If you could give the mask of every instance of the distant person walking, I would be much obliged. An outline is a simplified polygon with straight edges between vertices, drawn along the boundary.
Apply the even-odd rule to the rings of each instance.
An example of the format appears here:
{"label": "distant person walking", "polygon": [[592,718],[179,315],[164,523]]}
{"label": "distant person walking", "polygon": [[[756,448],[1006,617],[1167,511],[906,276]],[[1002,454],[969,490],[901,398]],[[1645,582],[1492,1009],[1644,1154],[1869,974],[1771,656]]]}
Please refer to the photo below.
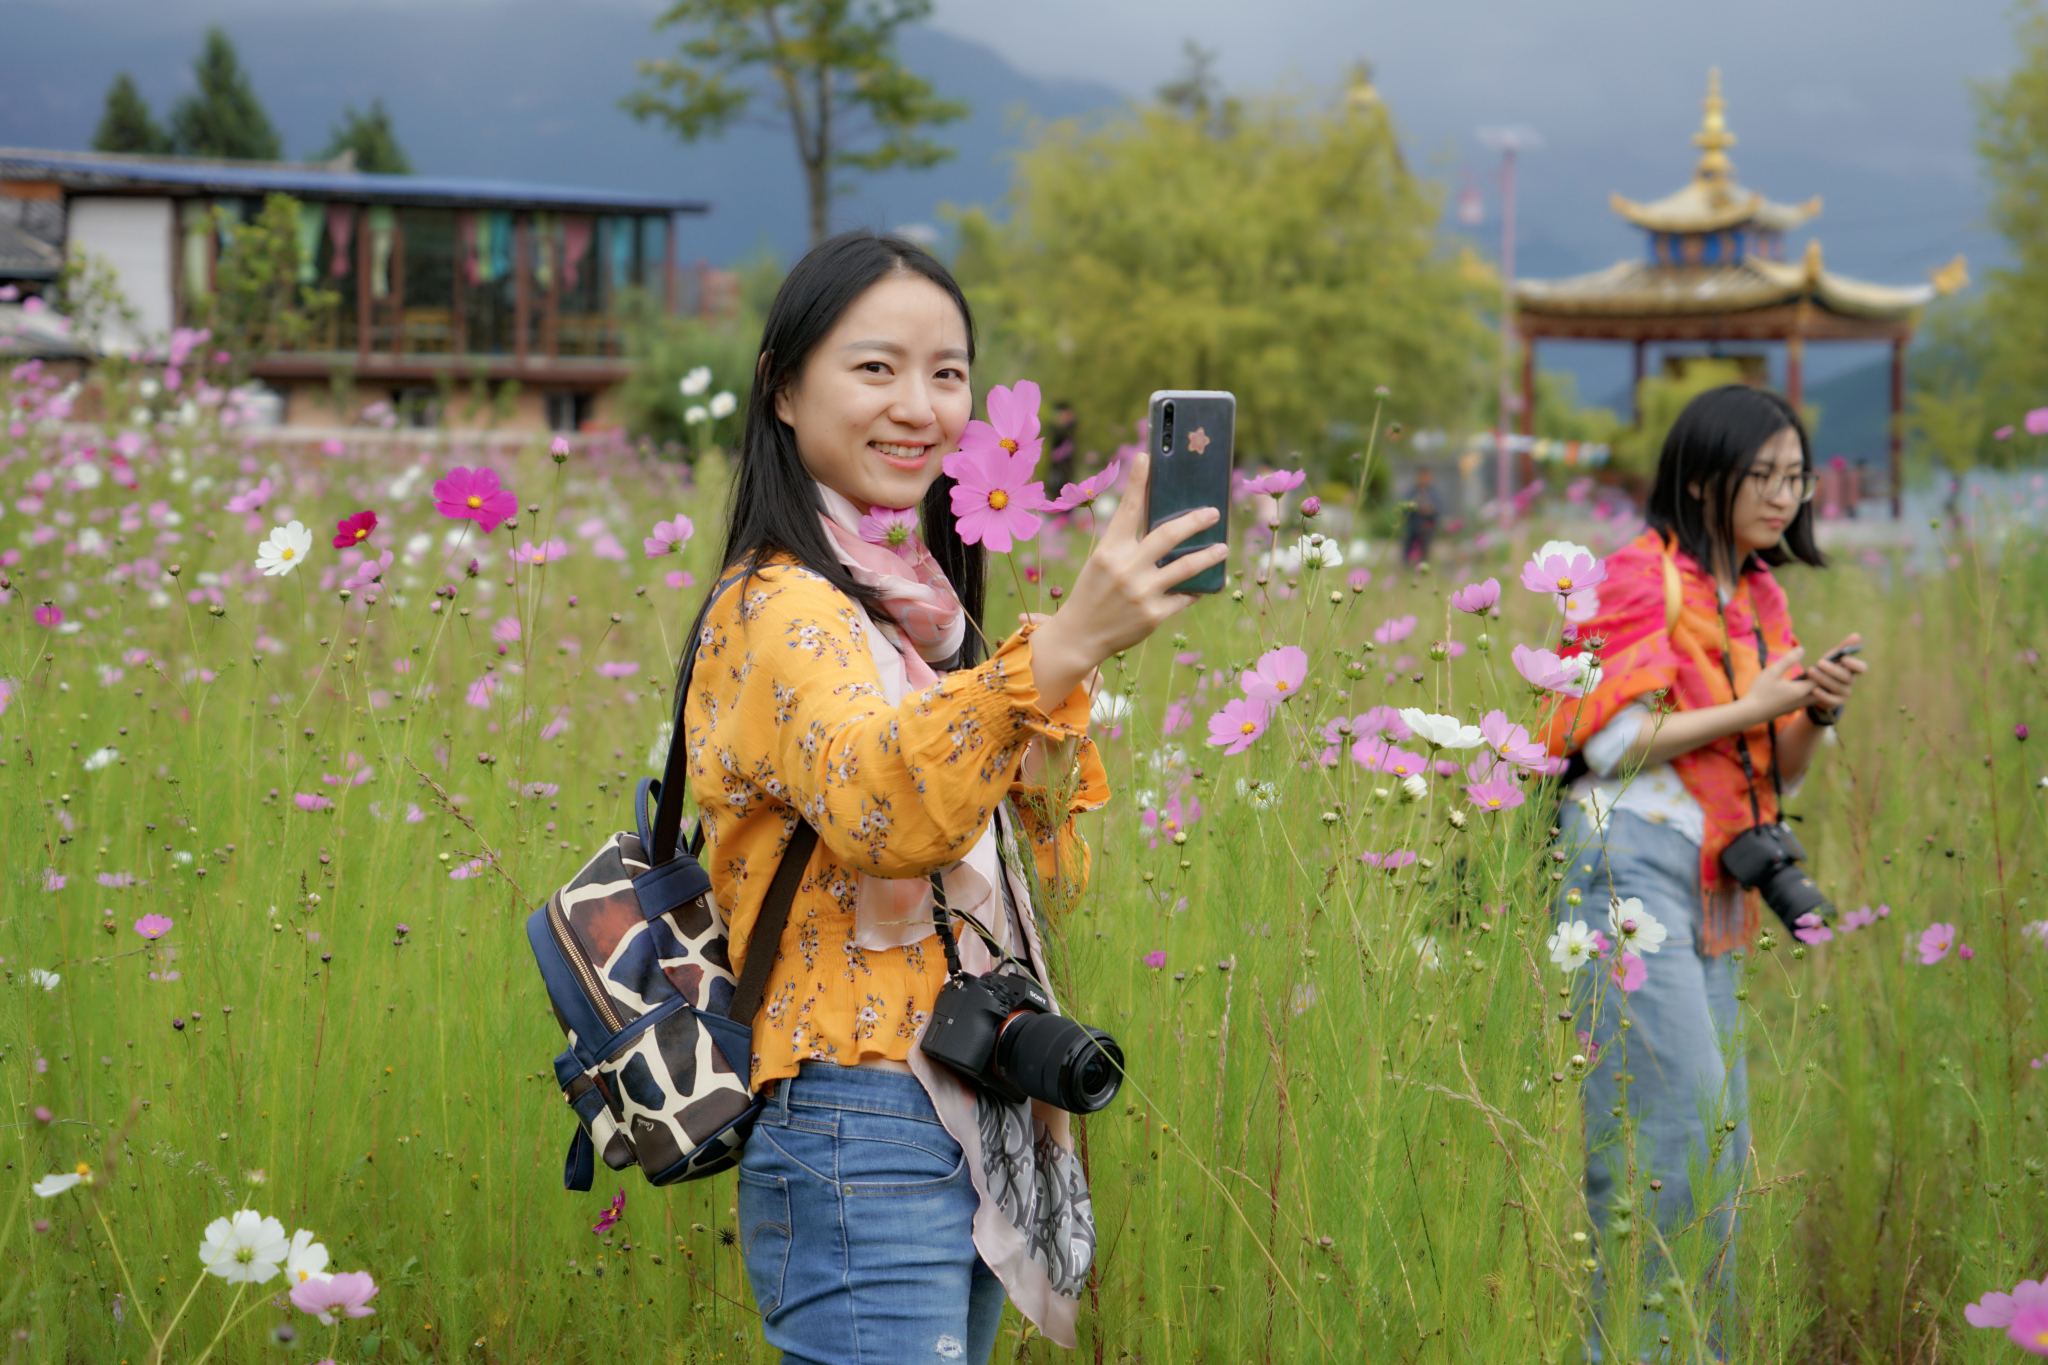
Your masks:
{"label": "distant person walking", "polygon": [[1417,565],[1427,560],[1440,515],[1439,507],[1433,489],[1433,472],[1426,467],[1417,471],[1404,526],[1403,559],[1407,565]]}

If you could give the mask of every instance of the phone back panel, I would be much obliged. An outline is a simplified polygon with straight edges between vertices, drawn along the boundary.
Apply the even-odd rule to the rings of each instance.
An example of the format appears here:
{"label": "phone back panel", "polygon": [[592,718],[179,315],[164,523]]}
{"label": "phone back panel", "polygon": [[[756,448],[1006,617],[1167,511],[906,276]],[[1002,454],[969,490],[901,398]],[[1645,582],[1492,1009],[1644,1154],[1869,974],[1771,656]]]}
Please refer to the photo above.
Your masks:
{"label": "phone back panel", "polygon": [[[1148,530],[1183,513],[1202,507],[1216,507],[1220,515],[1215,525],[1184,540],[1160,562],[1165,563],[1202,548],[1227,541],[1230,476],[1233,461],[1235,396],[1225,391],[1160,391],[1151,395],[1149,435],[1152,458],[1147,514]],[[1225,565],[1219,564],[1179,583],[1176,592],[1219,593],[1225,585]]]}

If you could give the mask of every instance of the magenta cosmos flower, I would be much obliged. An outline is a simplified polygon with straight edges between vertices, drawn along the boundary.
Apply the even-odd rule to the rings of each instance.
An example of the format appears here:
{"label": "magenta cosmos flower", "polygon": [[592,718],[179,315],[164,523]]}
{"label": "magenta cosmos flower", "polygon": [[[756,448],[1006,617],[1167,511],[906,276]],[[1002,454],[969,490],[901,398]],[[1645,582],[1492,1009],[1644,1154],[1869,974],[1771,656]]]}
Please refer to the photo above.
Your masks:
{"label": "magenta cosmos flower", "polygon": [[1360,738],[1352,744],[1351,753],[1353,760],[1370,771],[1384,772],[1397,777],[1426,776],[1429,765],[1422,756],[1396,747],[1385,739],[1375,734]]}
{"label": "magenta cosmos flower", "polygon": [[153,940],[160,938],[174,927],[174,922],[170,917],[152,913],[145,915],[134,922],[134,931],[146,939]]}
{"label": "magenta cosmos flower", "polygon": [[1300,486],[1307,478],[1304,470],[1277,470],[1245,481],[1240,488],[1241,496],[1267,495],[1277,497]]}
{"label": "magenta cosmos flower", "polygon": [[1050,503],[1047,510],[1056,513],[1067,513],[1091,502],[1105,491],[1114,486],[1122,471],[1122,461],[1113,459],[1105,469],[1079,483],[1066,483],[1059,497]]}
{"label": "magenta cosmos flower", "polygon": [[272,494],[273,486],[269,478],[265,477],[259,481],[255,487],[230,497],[223,509],[231,513],[244,514],[257,511]]}
{"label": "magenta cosmos flower", "polygon": [[331,1325],[341,1316],[359,1318],[371,1315],[376,1311],[368,1304],[380,1291],[368,1272],[351,1272],[304,1279],[293,1285],[289,1292],[290,1301],[304,1312],[316,1315],[323,1324]]}
{"label": "magenta cosmos flower", "polygon": [[488,467],[472,468],[457,466],[433,486],[436,511],[450,519],[468,519],[476,522],[486,533],[517,514],[519,502],[510,489],[502,488],[496,471]]}
{"label": "magenta cosmos flower", "polygon": [[611,1204],[602,1214],[598,1223],[591,1228],[592,1233],[602,1233],[616,1224],[622,1217],[626,1201],[626,1191],[621,1187]]}
{"label": "magenta cosmos flower", "polygon": [[32,618],[38,626],[45,628],[54,628],[64,620],[64,613],[61,608],[53,605],[39,605],[32,611]]}
{"label": "magenta cosmos flower", "polygon": [[1520,579],[1524,587],[1534,592],[1568,596],[1605,581],[1606,575],[1602,562],[1585,547],[1567,541],[1550,541],[1538,550],[1523,568]]}
{"label": "magenta cosmos flower", "polygon": [[1412,614],[1388,619],[1373,631],[1373,639],[1380,644],[1394,644],[1405,640],[1412,635],[1417,625],[1417,618]]}
{"label": "magenta cosmos flower", "polygon": [[1498,579],[1490,577],[1482,583],[1469,584],[1455,591],[1451,598],[1451,605],[1457,610],[1471,614],[1482,614],[1492,609],[1499,601],[1501,590]]}
{"label": "magenta cosmos flower", "polygon": [[882,546],[905,558],[909,556],[916,538],[918,523],[916,510],[911,508],[897,509],[875,506],[860,521],[856,532],[863,541]]}
{"label": "magenta cosmos flower", "polygon": [[1511,653],[1516,670],[1534,686],[1568,696],[1580,696],[1597,685],[1599,672],[1597,660],[1584,654],[1565,658],[1547,649],[1517,645]]}
{"label": "magenta cosmos flower", "polygon": [[1168,956],[1164,950],[1155,950],[1144,955],[1143,962],[1149,968],[1156,970],[1163,969]]}
{"label": "magenta cosmos flower", "polygon": [[2018,1283],[2009,1294],[1995,1291],[1988,1292],[1979,1302],[1965,1306],[1964,1315],[1970,1325],[1982,1328],[2002,1328],[2011,1326],[2019,1312],[2026,1310],[2048,1310],[2048,1281],[2025,1280]]}
{"label": "magenta cosmos flower", "polygon": [[1956,937],[1956,928],[1952,923],[1936,922],[1923,932],[1918,942],[1919,960],[1922,965],[1932,965],[1944,959],[1954,945]]}
{"label": "magenta cosmos flower", "polygon": [[1610,979],[1625,992],[1632,993],[1640,988],[1647,980],[1647,967],[1643,958],[1634,953],[1623,951],[1610,968]]}
{"label": "magenta cosmos flower", "polygon": [[1248,698],[1238,698],[1227,702],[1223,708],[1209,718],[1208,744],[1224,748],[1226,755],[1234,755],[1245,751],[1263,735],[1270,724],[1272,709],[1271,704]]}
{"label": "magenta cosmos flower", "polygon": [[657,522],[649,536],[643,538],[643,548],[647,559],[680,551],[692,537],[694,528],[689,517],[679,514],[672,519]]}
{"label": "magenta cosmos flower", "polygon": [[2023,420],[2025,429],[2028,434],[2037,436],[2048,434],[2048,406],[2028,411]]}
{"label": "magenta cosmos flower", "polygon": [[294,796],[294,803],[299,809],[309,812],[318,812],[331,809],[333,802],[327,797],[315,794],[299,793]]}
{"label": "magenta cosmos flower", "polygon": [[1240,685],[1246,696],[1258,701],[1275,704],[1288,700],[1299,692],[1306,677],[1307,657],[1305,651],[1296,646],[1282,646],[1269,651],[1260,657],[1254,668],[1241,674]]}
{"label": "magenta cosmos flower", "polygon": [[331,544],[338,549],[355,547],[368,538],[378,524],[378,519],[374,511],[365,509],[337,522],[337,531]]}
{"label": "magenta cosmos flower", "polygon": [[1035,536],[1042,522],[1037,512],[1046,506],[1043,483],[1029,480],[1037,462],[1035,438],[1028,449],[1011,453],[1001,445],[958,451],[944,458],[942,470],[956,481],[949,498],[961,540],[968,544],[982,544],[991,552],[1002,553]]}
{"label": "magenta cosmos flower", "polygon": [[1169,837],[1186,829],[1201,818],[1203,812],[1198,800],[1190,795],[1184,803],[1180,794],[1176,794],[1157,812],[1147,810],[1141,814],[1141,827],[1147,835],[1152,835],[1154,847],[1158,836]]}
{"label": "magenta cosmos flower", "polygon": [[2023,1350],[2037,1357],[2048,1357],[2048,1308],[2031,1307],[2017,1310],[2007,1330],[2009,1339]]}
{"label": "magenta cosmos flower", "polygon": [[1039,414],[1042,399],[1039,386],[1033,381],[1021,380],[1011,389],[997,384],[986,396],[987,421],[970,420],[963,432],[957,454],[963,455],[999,453],[1009,457],[1028,456],[1027,470],[1035,467],[1042,454]]}

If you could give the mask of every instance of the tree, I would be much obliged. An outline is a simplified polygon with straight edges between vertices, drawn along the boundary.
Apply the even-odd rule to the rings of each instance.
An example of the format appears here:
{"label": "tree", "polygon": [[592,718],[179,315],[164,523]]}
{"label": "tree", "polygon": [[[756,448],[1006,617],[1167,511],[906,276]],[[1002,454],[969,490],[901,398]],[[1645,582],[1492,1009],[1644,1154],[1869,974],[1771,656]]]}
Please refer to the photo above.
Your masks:
{"label": "tree", "polygon": [[327,146],[319,155],[319,160],[332,160],[347,152],[353,152],[355,169],[360,172],[380,174],[411,175],[414,169],[397,140],[387,113],[379,96],[373,100],[367,113],[360,113],[352,106],[346,106],[341,122],[333,129]]}
{"label": "tree", "polygon": [[962,215],[957,273],[974,300],[990,342],[982,371],[995,383],[1027,377],[1076,406],[1082,444],[1104,450],[1127,439],[1155,388],[1230,389],[1239,397],[1237,444],[1242,458],[1286,458],[1296,449],[1349,483],[1348,454],[1361,448],[1383,385],[1391,389],[1390,420],[1453,425],[1471,415],[1491,372],[1492,341],[1480,309],[1488,271],[1439,235],[1439,195],[1402,165],[1393,125],[1381,104],[1347,97],[1326,108],[1286,99],[1244,100],[1227,126],[1165,104],[1133,109],[1102,124],[1054,123],[1020,154],[1005,218],[975,210]]}
{"label": "tree", "polygon": [[845,170],[926,169],[953,156],[952,149],[925,138],[919,130],[965,117],[965,104],[939,98],[929,82],[902,67],[894,50],[895,32],[930,15],[931,0],[680,0],[655,20],[655,27],[687,26],[679,58],[641,61],[636,67],[647,83],[621,100],[622,107],[640,121],[660,121],[688,143],[726,131],[764,92],[776,112],[770,123],[790,131],[804,175],[812,245],[828,236],[830,203]]}
{"label": "tree", "polygon": [[124,71],[117,74],[107,93],[104,113],[92,139],[92,147],[97,151],[123,153],[162,154],[171,150],[170,138],[156,121],[148,105],[128,72]]}
{"label": "tree", "polygon": [[232,42],[223,28],[217,25],[208,28],[202,49],[192,67],[199,90],[179,101],[170,115],[170,132],[174,148],[179,154],[227,159],[278,160],[282,154],[281,141],[255,93]]}
{"label": "tree", "polygon": [[327,315],[340,305],[340,293],[300,284],[298,246],[299,202],[290,196],[272,193],[255,219],[237,224],[217,207],[211,213],[223,241],[207,321],[214,343],[230,355],[230,384],[246,380],[251,363],[266,353],[299,347],[322,326]]}

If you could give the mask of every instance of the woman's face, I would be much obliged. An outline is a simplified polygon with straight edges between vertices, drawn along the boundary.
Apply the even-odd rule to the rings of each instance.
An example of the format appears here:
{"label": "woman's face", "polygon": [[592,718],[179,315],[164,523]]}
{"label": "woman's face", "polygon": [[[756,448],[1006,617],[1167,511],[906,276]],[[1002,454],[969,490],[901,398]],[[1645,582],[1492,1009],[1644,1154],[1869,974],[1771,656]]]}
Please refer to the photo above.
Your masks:
{"label": "woman's face", "polygon": [[1761,447],[1748,474],[1737,481],[1731,512],[1732,529],[1738,564],[1751,552],[1778,546],[1786,528],[1800,510],[1804,497],[1805,470],[1799,436],[1793,428],[1785,427]]}
{"label": "woman's face", "polygon": [[794,430],[799,454],[810,475],[863,509],[876,506],[900,509],[917,506],[940,473],[942,457],[954,451],[972,412],[965,319],[951,297],[935,283],[912,271],[885,276],[855,300],[805,363],[795,383],[776,396],[776,415]]}

